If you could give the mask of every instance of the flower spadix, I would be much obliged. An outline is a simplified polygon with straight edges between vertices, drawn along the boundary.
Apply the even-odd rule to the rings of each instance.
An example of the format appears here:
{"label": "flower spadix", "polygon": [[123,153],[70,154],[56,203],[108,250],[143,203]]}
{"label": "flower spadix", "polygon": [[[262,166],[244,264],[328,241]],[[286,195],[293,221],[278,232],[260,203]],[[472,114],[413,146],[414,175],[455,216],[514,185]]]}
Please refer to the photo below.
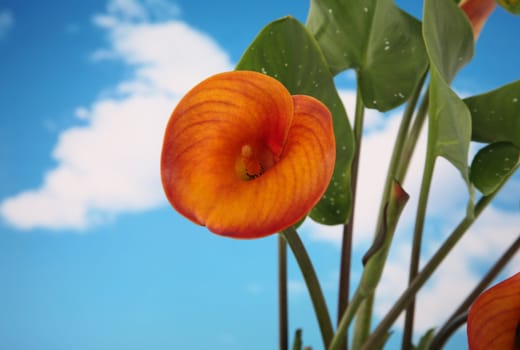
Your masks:
{"label": "flower spadix", "polygon": [[469,347],[471,350],[504,349],[516,350],[520,349],[520,273],[517,274],[491,288],[480,295],[472,305],[468,316],[467,331]]}
{"label": "flower spadix", "polygon": [[205,226],[214,233],[235,238],[257,238],[278,232],[301,220],[323,195],[331,178],[335,161],[335,142],[330,111],[321,102],[309,96],[299,95],[291,96],[287,89],[275,79],[260,73],[247,71],[235,71],[215,75],[202,82],[185,95],[174,110],[166,127],[161,160],[161,173],[163,185],[167,198],[175,209],[193,222]]}

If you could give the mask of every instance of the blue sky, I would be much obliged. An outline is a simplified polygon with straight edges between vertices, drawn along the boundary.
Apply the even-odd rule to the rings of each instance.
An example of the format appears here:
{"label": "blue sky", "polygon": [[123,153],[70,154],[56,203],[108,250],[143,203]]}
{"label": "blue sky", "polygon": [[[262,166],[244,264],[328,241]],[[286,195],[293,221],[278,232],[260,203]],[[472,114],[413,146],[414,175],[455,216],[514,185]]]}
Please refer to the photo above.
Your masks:
{"label": "blue sky", "polygon": [[[0,348],[17,350],[50,349],[271,349],[276,347],[276,236],[253,241],[239,241],[218,237],[180,217],[167,205],[160,187],[158,162],[163,129],[170,112],[185,91],[210,74],[231,69],[259,30],[270,21],[288,14],[305,21],[307,2],[268,0],[256,3],[233,0],[215,2],[146,0],[40,1],[2,0],[0,8]],[[477,280],[480,273],[518,236],[520,183],[518,174],[453,254],[419,298],[418,330],[422,331],[444,320]],[[520,78],[518,38],[520,20],[497,8],[478,40],[475,60],[457,77],[454,87],[464,95],[482,92]],[[382,116],[372,111],[366,113],[368,130],[364,141],[355,243],[355,262],[366,249],[371,240],[373,210],[386,164],[386,152],[397,127],[397,111]],[[429,255],[463,214],[466,192],[456,171],[441,160],[435,174],[424,254]],[[375,308],[380,316],[403,288],[410,230],[421,166],[421,156],[416,157],[404,187],[413,195],[379,292],[381,301]],[[301,234],[316,265],[331,311],[334,316],[339,255],[339,228],[305,224]],[[321,348],[317,327],[298,269],[290,260],[290,328],[304,327],[304,343]],[[347,109],[352,110],[353,82],[351,73],[337,78]],[[421,10],[417,1],[396,1],[418,17]],[[464,336],[459,333],[452,346],[463,349]],[[517,258],[504,272],[511,274],[520,263]]]}

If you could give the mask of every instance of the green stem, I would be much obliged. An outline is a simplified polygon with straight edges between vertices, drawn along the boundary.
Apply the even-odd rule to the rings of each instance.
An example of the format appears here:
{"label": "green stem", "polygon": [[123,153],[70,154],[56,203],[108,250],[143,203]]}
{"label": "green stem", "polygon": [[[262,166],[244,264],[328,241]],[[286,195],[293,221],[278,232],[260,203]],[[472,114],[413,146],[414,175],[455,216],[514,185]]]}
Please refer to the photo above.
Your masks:
{"label": "green stem", "polygon": [[[352,252],[352,241],[353,223],[351,221],[343,226],[343,231],[340,263],[339,284],[337,314],[337,324],[338,326],[343,315],[349,304],[350,284],[350,276]],[[342,349],[347,350],[348,348],[348,332],[343,339]],[[353,203],[352,209],[354,209],[354,205]]]}
{"label": "green stem", "polygon": [[428,110],[429,104],[429,95],[428,90],[424,96],[408,134],[405,138],[405,143],[403,146],[400,162],[396,170],[395,178],[399,180],[400,182],[404,182],[407,173],[418,139],[420,135],[425,122]]}
{"label": "green stem", "polygon": [[302,350],[302,345],[303,347],[302,340],[302,331],[301,329],[297,329],[295,333],[294,341],[293,343],[292,350]]}
{"label": "green stem", "polygon": [[475,206],[474,214],[470,217],[466,216],[459,224],[436,252],[426,264],[419,274],[415,278],[405,291],[401,295],[365,343],[362,350],[370,350],[375,348],[384,338],[390,328],[401,313],[409,304],[419,290],[431,276],[445,258],[462,237],[467,230],[471,226],[493,199],[498,191],[490,195],[482,197]]}
{"label": "green stem", "polygon": [[360,348],[370,333],[371,321],[372,316],[375,293],[373,293],[367,296],[357,311],[354,326],[352,345],[352,350],[356,350]]}
{"label": "green stem", "polygon": [[452,314],[444,325],[437,333],[432,341],[430,348],[432,350],[440,350],[446,341],[459,326],[457,322],[460,315],[466,314],[471,305],[476,299],[489,285],[516,254],[520,248],[520,236],[513,243],[494,264],[473,290],[461,304]]}
{"label": "green stem", "polygon": [[333,329],[332,324],[325,300],[315,270],[302,242],[299,237],[295,229],[291,227],[280,233],[288,243],[299,266],[307,286],[318,322],[325,350],[328,347],[333,335]]}
{"label": "green stem", "polygon": [[448,340],[455,331],[467,322],[468,311],[456,315],[456,316],[449,320],[437,334],[432,341],[429,346],[429,350],[441,350],[444,345],[445,341]]}
{"label": "green stem", "polygon": [[[409,284],[412,282],[418,273],[419,268],[422,239],[424,228],[424,224],[426,216],[427,205],[433,174],[435,162],[435,156],[430,142],[428,142],[427,151],[420,191],[413,236],[409,273]],[[414,321],[415,306],[414,297],[410,302],[406,311],[405,320],[402,343],[402,350],[408,350],[412,348],[413,325]]]}
{"label": "green stem", "polygon": [[506,265],[514,256],[520,248],[520,237],[518,237],[513,243],[495,263],[474,289],[452,315],[450,318],[453,318],[457,315],[467,310],[478,296],[483,292],[502,270]]}
{"label": "green stem", "polygon": [[[355,204],[357,183],[359,166],[359,159],[361,147],[362,135],[364,119],[364,105],[359,88],[358,88],[356,98],[356,104],[354,128],[355,148],[355,152],[351,169],[351,179],[352,207],[348,223],[344,225],[342,243],[339,283],[337,322],[340,323],[343,314],[348,306],[350,290],[350,279],[353,229],[354,223]],[[347,349],[348,338],[348,334],[345,334],[343,349]]]}
{"label": "green stem", "polygon": [[[408,102],[402,117],[398,133],[396,137],[383,191],[376,229],[376,233],[380,230],[384,213],[384,208],[387,202],[393,180],[396,180],[402,183],[402,179],[396,176],[397,170],[402,158],[403,151],[413,116],[418,101],[427,75],[426,71],[416,86]],[[372,313],[374,298],[373,294],[364,301],[357,314],[355,324],[353,341],[352,346],[352,350],[359,349],[368,336],[370,331]]]}
{"label": "green stem", "polygon": [[367,296],[358,288],[357,288],[350,302],[341,319],[335,334],[327,350],[339,350],[344,345],[345,335],[350,324],[360,306]]}
{"label": "green stem", "polygon": [[[401,183],[403,183],[405,171],[401,176],[397,176],[397,171],[402,159],[405,148],[415,147],[415,142],[409,145],[410,139],[406,136],[409,132],[412,119],[426,76],[426,72],[416,87],[414,92],[409,101],[403,114],[391,157],[390,163],[385,182],[382,201],[381,202],[379,213],[379,220],[381,220],[384,207],[388,199],[388,196],[390,192],[392,182],[396,180]],[[409,161],[410,156],[411,158],[410,152],[405,153],[405,162]],[[420,110],[425,106],[424,99]]]}
{"label": "green stem", "polygon": [[389,199],[388,203],[385,209],[383,224],[376,240],[377,244],[373,245],[369,250],[370,254],[366,254],[364,259],[365,265],[362,276],[354,294],[338,326],[338,328],[331,343],[329,350],[338,350],[340,347],[351,322],[363,301],[371,296],[374,292],[381,278],[383,270],[396,226],[403,209],[408,199],[408,194],[402,189],[398,183],[394,183]]}
{"label": "green stem", "polygon": [[278,284],[279,324],[279,350],[288,350],[288,315],[287,292],[287,244],[282,236],[278,236]]}

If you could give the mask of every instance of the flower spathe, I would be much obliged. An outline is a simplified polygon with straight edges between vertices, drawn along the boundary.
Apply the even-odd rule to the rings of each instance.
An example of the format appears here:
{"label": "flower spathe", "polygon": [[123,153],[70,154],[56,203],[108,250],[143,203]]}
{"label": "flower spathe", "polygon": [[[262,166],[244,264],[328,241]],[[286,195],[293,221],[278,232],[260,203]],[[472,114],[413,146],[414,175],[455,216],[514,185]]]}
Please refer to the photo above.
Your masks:
{"label": "flower spathe", "polygon": [[475,40],[477,40],[484,25],[488,18],[494,10],[496,6],[495,0],[462,0],[459,5],[464,12],[467,16],[471,23],[473,29],[474,35]]}
{"label": "flower spathe", "polygon": [[481,294],[471,306],[468,317],[467,329],[468,341],[470,350],[499,349],[505,349],[516,350],[520,349],[520,315],[520,272],[508,279],[503,281]]}
{"label": "flower spathe", "polygon": [[161,159],[161,172],[163,187],[169,202],[180,213],[195,223],[206,226],[213,233],[236,238],[258,238],[281,231],[301,220],[323,195],[332,176],[335,160],[335,142],[330,111],[321,102],[309,96],[299,95],[291,96],[287,89],[275,79],[260,73],[248,71],[234,71],[215,75],[201,82],[183,97],[173,112],[166,128]]}

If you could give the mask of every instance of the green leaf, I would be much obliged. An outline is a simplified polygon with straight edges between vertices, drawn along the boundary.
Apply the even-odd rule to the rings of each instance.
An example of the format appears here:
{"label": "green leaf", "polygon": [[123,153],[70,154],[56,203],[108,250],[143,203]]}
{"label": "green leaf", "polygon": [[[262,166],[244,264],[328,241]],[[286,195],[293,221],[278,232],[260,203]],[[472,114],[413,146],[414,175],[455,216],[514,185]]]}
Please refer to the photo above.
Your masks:
{"label": "green leaf", "polygon": [[520,15],[520,1],[518,0],[496,0],[498,4],[508,11],[513,14]]}
{"label": "green leaf", "polygon": [[448,83],[452,81],[458,70],[472,58],[474,50],[474,40],[472,27],[467,17],[459,7],[451,0],[425,0],[424,5],[424,15],[423,34],[430,63],[436,67],[444,80]]}
{"label": "green leaf", "polygon": [[508,177],[514,172],[520,161],[520,148],[508,142],[497,142],[489,145],[481,149],[474,158],[471,167],[471,173],[470,177],[475,186],[481,191],[483,195],[489,195],[495,192]]}
{"label": "green leaf", "polygon": [[435,329],[431,328],[421,337],[418,344],[414,349],[415,350],[425,350],[429,349],[431,343],[434,337],[435,333]]}
{"label": "green leaf", "polygon": [[332,225],[346,222],[352,206],[350,183],[351,174],[350,170],[354,152],[354,137],[343,105],[340,99],[325,60],[317,43],[314,38],[301,23],[291,17],[286,17],[268,24],[258,35],[246,51],[237,66],[236,70],[252,70],[262,72],[276,78],[284,84],[292,94],[303,94],[312,96],[323,102],[329,109],[333,115],[334,130],[336,139],[336,163],[332,179],[324,196],[310,213],[311,218],[320,223]]}
{"label": "green leaf", "polygon": [[468,157],[471,134],[471,116],[469,111],[463,101],[453,92],[434,67],[431,70],[429,116],[429,142],[433,142],[434,155],[443,157],[452,163],[460,172],[463,177],[469,184]]}
{"label": "green leaf", "polygon": [[355,68],[358,74],[358,83],[364,103],[367,107],[385,111],[401,105],[410,96],[427,67],[427,59],[421,34],[421,26],[420,22],[397,7],[392,0],[311,0],[307,26],[316,38],[322,49],[333,75],[348,68]]}
{"label": "green leaf", "polygon": [[453,79],[457,71],[473,56],[473,34],[470,23],[462,12],[452,0],[424,0],[424,16],[423,34],[430,63],[431,76],[429,90],[429,115],[428,148],[432,153],[432,162],[438,156],[442,156],[453,164],[459,171],[467,184],[470,197],[468,212],[472,212],[473,192],[469,177],[468,156],[471,137],[471,115],[466,105],[449,86],[449,82]]}
{"label": "green leaf", "polygon": [[518,81],[508,84],[493,91],[464,99],[464,101],[471,112],[472,120],[472,140],[487,143],[502,141],[508,141],[520,148],[520,79]]}

